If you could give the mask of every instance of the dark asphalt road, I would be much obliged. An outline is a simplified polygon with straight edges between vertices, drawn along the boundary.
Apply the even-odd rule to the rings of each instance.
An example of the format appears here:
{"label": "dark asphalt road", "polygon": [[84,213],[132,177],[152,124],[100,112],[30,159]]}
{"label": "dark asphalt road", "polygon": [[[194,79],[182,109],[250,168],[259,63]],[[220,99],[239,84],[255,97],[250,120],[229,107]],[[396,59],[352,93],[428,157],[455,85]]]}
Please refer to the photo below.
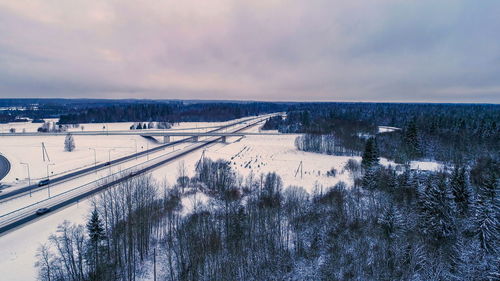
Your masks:
{"label": "dark asphalt road", "polygon": [[9,173],[11,166],[9,161],[4,156],[0,154],[0,180],[1,180]]}

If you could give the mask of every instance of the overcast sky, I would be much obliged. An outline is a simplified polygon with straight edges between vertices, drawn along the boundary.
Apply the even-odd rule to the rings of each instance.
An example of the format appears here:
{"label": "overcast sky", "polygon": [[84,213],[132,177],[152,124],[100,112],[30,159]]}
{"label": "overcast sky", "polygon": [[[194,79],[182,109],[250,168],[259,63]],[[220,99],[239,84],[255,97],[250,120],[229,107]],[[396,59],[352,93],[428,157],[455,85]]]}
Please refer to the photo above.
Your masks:
{"label": "overcast sky", "polygon": [[0,0],[0,97],[27,97],[195,99],[330,101],[500,102],[500,1],[496,0],[268,0],[61,0]]}

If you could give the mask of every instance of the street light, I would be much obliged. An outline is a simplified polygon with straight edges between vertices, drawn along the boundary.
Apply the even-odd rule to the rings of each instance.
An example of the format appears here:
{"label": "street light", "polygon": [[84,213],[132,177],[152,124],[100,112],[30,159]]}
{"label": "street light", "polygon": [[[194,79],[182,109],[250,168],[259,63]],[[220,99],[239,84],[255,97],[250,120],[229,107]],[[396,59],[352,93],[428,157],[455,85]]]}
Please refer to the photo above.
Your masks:
{"label": "street light", "polygon": [[138,151],[137,140],[135,139],[129,139],[132,140],[135,142],[135,151],[136,157],[135,157],[137,161],[137,155]]}
{"label": "street light", "polygon": [[111,158],[110,159],[111,151],[114,151],[116,149],[109,149],[108,152],[108,161],[110,164]]}
{"label": "street light", "polygon": [[48,182],[47,184],[48,194],[49,199],[50,197],[50,187],[49,172],[49,166],[51,165],[55,165],[55,163],[48,163],[47,166],[47,178]]}
{"label": "street light", "polygon": [[[31,182],[30,173],[29,165],[30,164],[21,162],[20,164],[26,165],[27,167],[28,174],[29,186],[31,186]],[[30,197],[32,196],[32,192],[30,187]]]}
{"label": "street light", "polygon": [[94,169],[97,174],[96,165],[96,149],[94,148],[89,148],[89,150],[93,150],[94,152]]}
{"label": "street light", "polygon": [[109,149],[108,152],[108,161],[109,173],[111,173],[111,159],[110,154],[111,156],[111,151],[116,150],[114,149]]}

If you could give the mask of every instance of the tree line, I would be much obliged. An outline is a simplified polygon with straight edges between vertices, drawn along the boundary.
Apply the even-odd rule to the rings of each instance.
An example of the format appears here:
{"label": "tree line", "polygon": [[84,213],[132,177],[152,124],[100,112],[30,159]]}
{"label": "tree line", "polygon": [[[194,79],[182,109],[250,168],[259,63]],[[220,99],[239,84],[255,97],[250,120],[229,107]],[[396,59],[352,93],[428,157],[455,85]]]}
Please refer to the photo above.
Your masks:
{"label": "tree line", "polygon": [[[498,123],[500,119],[500,105],[446,104],[394,104],[372,103],[319,103],[317,104],[302,104],[291,106],[285,119],[278,117],[268,121],[263,128],[268,129],[275,129],[282,132],[303,133],[308,135],[297,140],[298,148],[303,150],[331,154],[349,155],[356,154],[361,155],[367,139],[371,136],[376,137],[381,156],[404,163],[410,160],[427,159],[453,163],[462,163],[475,160],[478,156],[485,156],[492,155],[498,159],[498,153],[500,149],[500,127]],[[377,134],[378,127],[383,125],[397,127],[401,129],[390,132]]]}
{"label": "tree line", "polygon": [[195,103],[191,104],[177,103],[155,103],[133,104],[122,104],[106,106],[74,109],[72,112],[60,116],[59,123],[64,124],[87,123],[118,122],[138,122],[136,121],[149,122],[154,121],[171,123],[196,121],[203,122],[209,122],[224,121],[278,111],[284,107],[282,105],[270,103],[262,103],[256,102],[254,103]]}
{"label": "tree line", "polygon": [[[38,250],[38,267],[40,280],[134,280],[153,274],[160,280],[498,280],[500,274],[498,245],[499,239],[499,193],[500,164],[492,158],[478,158],[472,167],[461,167],[433,172],[379,166],[377,155],[372,151],[365,151],[362,164],[351,159],[342,172],[352,173],[355,182],[351,188],[341,182],[332,187],[317,189],[309,193],[301,187],[293,186],[285,187],[279,175],[272,173],[243,177],[237,174],[226,160],[202,159],[197,165],[195,174],[191,179],[180,169],[178,182],[168,188],[153,181],[150,176],[141,176],[122,183],[105,191],[95,198],[95,207],[90,215],[86,226],[63,223],[47,244]],[[206,197],[205,204],[194,204],[190,210],[183,210],[187,198]]]}

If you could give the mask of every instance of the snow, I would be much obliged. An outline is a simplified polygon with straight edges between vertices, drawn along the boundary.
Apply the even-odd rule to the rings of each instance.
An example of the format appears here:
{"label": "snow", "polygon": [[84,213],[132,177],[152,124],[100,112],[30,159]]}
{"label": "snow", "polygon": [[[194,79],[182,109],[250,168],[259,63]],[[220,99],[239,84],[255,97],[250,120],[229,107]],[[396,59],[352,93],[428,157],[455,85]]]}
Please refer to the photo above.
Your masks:
{"label": "snow", "polygon": [[401,128],[386,126],[378,126],[378,133],[392,132],[397,130],[401,130]]}
{"label": "snow", "polygon": [[[340,181],[351,183],[351,178],[347,172],[342,173],[342,169],[349,159],[354,157],[327,155],[300,151],[296,149],[294,143],[295,139],[298,135],[279,135],[275,136],[248,136],[227,146],[211,149],[206,154],[207,157],[215,159],[221,158],[230,161],[234,169],[244,176],[248,176],[252,170],[256,177],[263,173],[275,172],[282,177],[283,183],[285,187],[291,185],[300,186],[304,187],[307,191],[312,192],[314,187],[319,185],[325,187],[333,186]],[[334,177],[330,177],[326,175],[331,168],[336,168],[338,176]]]}
{"label": "snow", "polygon": [[188,215],[201,206],[205,205],[206,206],[210,199],[208,196],[203,193],[198,191],[198,192],[189,195],[182,198],[181,203],[183,207],[181,213],[181,215]]}
{"label": "snow", "polygon": [[[410,169],[426,171],[436,171],[440,170],[444,168],[444,164],[434,161],[411,161],[410,164]],[[393,161],[389,160],[385,158],[380,158],[380,164],[384,166],[388,166],[390,165],[394,167],[396,166],[400,166],[402,164],[398,164]]]}
{"label": "snow", "polygon": [[[41,159],[41,148],[39,144],[43,139],[52,161],[57,164],[50,167],[50,172],[54,171],[54,175],[74,169],[94,164],[94,154],[88,147],[96,148],[98,162],[108,161],[108,149],[114,148],[111,154],[112,158],[135,152],[135,138],[140,151],[142,146],[146,147],[147,140],[138,136],[75,136],[76,150],[72,152],[63,152],[64,137],[60,136],[50,137],[42,136],[34,137],[6,137],[0,138],[0,151],[11,161],[13,168],[6,179],[24,178],[27,172],[25,167],[17,163],[29,160],[31,177],[33,178],[46,176],[46,164]],[[55,231],[57,226],[65,220],[81,224],[85,223],[86,218],[91,209],[90,198],[52,213],[13,231],[3,234],[0,239],[0,271],[7,280],[36,280],[35,256],[36,250],[41,243],[46,243],[49,235]],[[143,156],[135,161],[131,161],[125,165],[119,165],[108,172],[104,169],[97,173],[84,176],[67,184],[56,185],[51,188],[52,197],[70,187],[74,189],[74,185],[83,184],[108,173],[112,173],[146,161],[147,157]],[[43,189],[30,197],[26,195],[21,198],[7,201],[0,206],[1,213],[30,204],[47,196],[47,190]],[[177,179],[177,161],[152,171],[153,177],[160,182],[165,181],[173,183]],[[175,128],[198,128],[223,125],[229,122],[204,123],[179,123]],[[172,153],[194,144],[188,143],[170,148],[149,155],[150,161],[154,161],[154,157],[160,157],[168,153]],[[191,174],[195,164],[201,155],[201,151],[185,156],[182,160],[189,161],[190,167],[186,168]],[[198,194],[186,199],[186,211],[194,207],[194,202],[204,201],[203,195]],[[110,130],[121,129],[126,125],[119,124],[109,124]],[[34,131],[41,124],[35,124]],[[99,128],[101,124],[91,124]],[[18,181],[18,185],[28,183]],[[22,123],[27,126],[32,123]],[[9,127],[7,123],[3,127]],[[153,144],[149,143],[151,149]]]}
{"label": "snow", "polygon": [[444,165],[438,162],[432,161],[411,161],[410,166],[411,169],[423,170],[430,171],[436,171],[440,170],[444,168]]}
{"label": "snow", "polygon": [[[115,122],[111,123],[81,123],[78,128],[68,127],[67,132],[85,131],[130,131],[130,126],[137,123],[149,123],[147,122]],[[11,122],[9,123],[0,123],[0,133],[8,133],[11,128],[16,129],[16,133],[22,133],[23,129],[27,132],[37,132],[37,129],[42,126],[42,123],[20,122]],[[195,129],[199,129],[209,127],[221,126],[230,123],[237,121],[235,120],[228,120],[230,121],[218,122],[182,122],[173,124],[172,128],[165,131],[174,131],[182,129],[183,130],[192,128]],[[57,122],[59,119],[43,119],[47,122]],[[150,131],[154,129],[143,130],[146,131]],[[247,118],[236,119],[238,120],[242,120]]]}
{"label": "snow", "polygon": [[85,200],[53,213],[49,216],[44,216],[37,220],[16,230],[10,232],[0,237],[0,271],[2,274],[2,280],[16,281],[35,280],[37,272],[34,265],[36,261],[35,255],[38,247],[42,244],[47,242],[49,236],[55,232],[57,226],[65,220],[79,223],[83,223],[86,219],[91,208],[90,200]]}
{"label": "snow", "polygon": [[[94,165],[94,151],[91,149],[96,149],[96,161],[100,163],[136,152],[136,142],[138,151],[145,150],[148,146],[151,148],[158,145],[138,136],[101,136],[74,136],[76,148],[71,152],[64,151],[64,136],[52,136],[0,137],[0,144],[3,154],[11,162],[11,172],[1,181],[4,183],[14,183],[27,178],[27,166],[20,163],[29,163],[30,175],[33,182],[41,179],[47,177],[47,164],[52,163],[49,167],[49,176],[54,176],[69,172],[73,170],[89,166]],[[50,162],[42,157],[42,141],[50,158]]]}
{"label": "snow", "polygon": [[[295,147],[294,142],[297,135],[253,136],[227,138],[228,143],[216,143],[205,148],[205,157],[228,160],[236,171],[244,176],[248,176],[252,170],[257,178],[261,173],[276,172],[282,177],[284,187],[291,185],[301,186],[311,193],[315,187],[330,187],[341,181],[351,184],[352,179],[348,172],[343,172],[343,168],[349,159],[355,159],[359,161],[361,157],[335,156],[299,151]],[[112,158],[135,152],[135,140],[139,148],[148,142],[141,137],[121,136],[75,136],[76,152],[63,152],[64,137],[41,137],[16,138],[7,137],[0,138],[0,149],[12,163],[13,169],[6,178],[14,183],[16,177],[22,179],[26,177],[26,168],[18,163],[29,160],[32,178],[41,178],[46,177],[46,163],[41,160],[40,142],[44,141],[52,161],[57,164],[49,168],[56,174],[94,164],[94,156],[89,147],[97,148],[97,162],[108,161],[108,149],[113,148]],[[0,236],[0,271],[7,280],[32,280],[36,278],[35,253],[39,245],[46,242],[49,235],[55,231],[57,226],[65,220],[83,224],[91,208],[90,198],[53,213],[16,230]],[[157,181],[173,184],[178,176],[178,168],[180,161],[174,161],[150,172]],[[184,213],[191,212],[197,205],[209,201],[206,196],[199,192],[182,199]],[[199,150],[182,157],[188,175],[193,176],[196,163],[202,156],[203,150]],[[174,129],[205,127],[220,125],[224,123],[203,123],[183,123],[176,125]],[[423,169],[439,169],[439,164],[434,162],[412,162],[412,167]],[[110,130],[127,130],[132,123],[107,123]],[[83,124],[86,130],[102,129],[102,124]],[[124,169],[145,161],[144,157],[135,161],[114,170]],[[330,177],[325,174],[333,167],[337,170],[337,177]],[[395,164],[381,158],[382,165]],[[25,197],[19,204],[25,204],[31,201]],[[82,177],[82,181],[88,182],[92,176]],[[260,128],[254,127],[248,131],[258,132]],[[161,157],[163,151],[149,157]],[[297,170],[301,164],[302,172]],[[177,147],[179,149],[192,144]],[[93,176],[99,177],[100,173]]]}
{"label": "snow", "polygon": [[[0,152],[11,162],[11,170],[7,176],[1,180],[3,185],[28,185],[28,174],[26,165],[20,163],[29,163],[30,174],[32,183],[47,177],[47,163],[55,164],[48,167],[50,176],[55,176],[70,172],[77,169],[94,165],[94,148],[96,152],[97,163],[107,162],[109,158],[114,159],[139,151],[159,145],[137,135],[126,136],[112,135],[86,136],[78,135],[74,136],[76,148],[73,152],[64,152],[64,142],[65,136],[32,136],[14,137],[10,136],[0,137]],[[117,123],[101,123],[81,124],[79,128],[71,128],[67,131],[79,131],[83,125],[85,131],[101,131],[104,125],[108,131],[117,131],[124,130],[128,131],[133,122],[121,122]],[[172,131],[193,128],[193,131],[207,131],[206,127],[222,126],[236,120],[222,122],[186,122],[174,124],[174,128],[164,131]],[[0,131],[6,133],[12,126],[20,133],[24,128],[28,132],[35,132],[42,124],[32,123],[15,123],[0,124]],[[42,155],[42,141],[48,153],[50,160],[44,161]],[[172,142],[182,137],[170,137]],[[47,119],[47,121],[55,122],[55,119]]]}

